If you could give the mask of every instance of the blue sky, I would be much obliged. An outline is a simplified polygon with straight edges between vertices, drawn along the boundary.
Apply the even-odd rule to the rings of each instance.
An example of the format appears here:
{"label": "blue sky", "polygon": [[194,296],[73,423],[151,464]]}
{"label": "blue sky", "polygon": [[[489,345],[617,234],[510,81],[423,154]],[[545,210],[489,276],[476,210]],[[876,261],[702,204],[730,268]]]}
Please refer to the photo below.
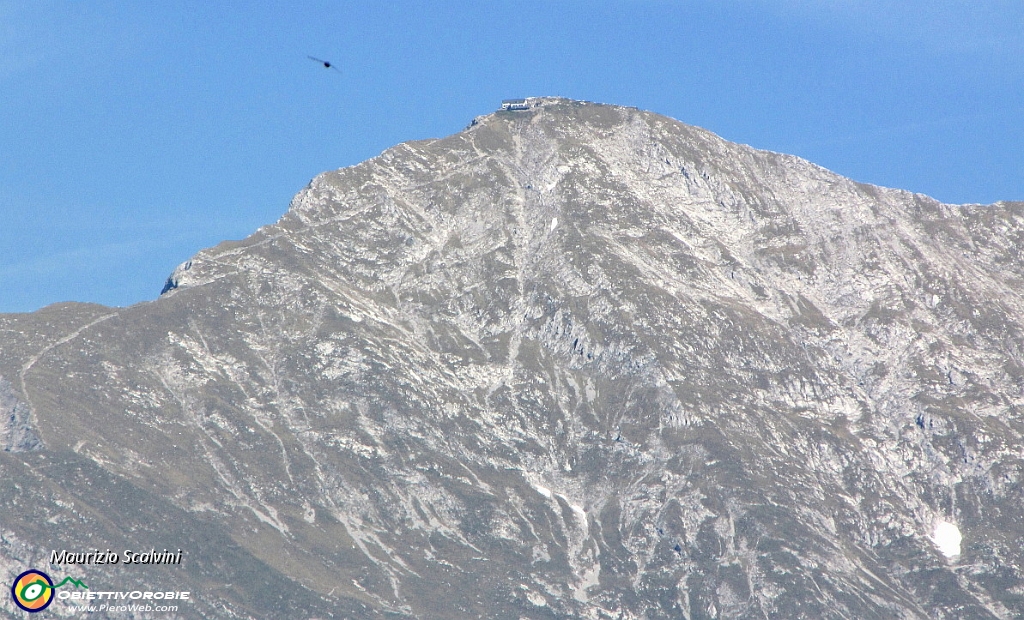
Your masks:
{"label": "blue sky", "polygon": [[[557,95],[651,109],[753,146],[799,155],[857,180],[923,192],[950,203],[1024,199],[1024,7],[1020,1],[678,0],[443,2],[268,2],[241,2],[0,1],[0,312],[27,311],[64,299],[122,305],[155,298],[171,269],[205,246],[241,237],[281,216],[293,195],[320,171],[356,164],[399,142],[454,133],[507,97]],[[307,55],[331,60],[341,72],[319,68]]]}

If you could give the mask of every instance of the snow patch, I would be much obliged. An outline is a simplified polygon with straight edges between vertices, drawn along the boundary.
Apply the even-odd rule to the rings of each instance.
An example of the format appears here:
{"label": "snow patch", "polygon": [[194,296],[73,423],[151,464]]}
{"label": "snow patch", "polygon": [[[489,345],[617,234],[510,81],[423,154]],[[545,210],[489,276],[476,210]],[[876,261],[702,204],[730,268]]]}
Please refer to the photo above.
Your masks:
{"label": "snow patch", "polygon": [[952,558],[960,555],[962,536],[960,530],[955,524],[940,520],[937,524],[931,537],[932,541],[947,558]]}
{"label": "snow patch", "polygon": [[550,226],[550,231],[554,231],[558,224],[558,220],[557,217],[552,219]]}
{"label": "snow patch", "polygon": [[542,486],[538,484],[533,484],[536,491],[549,500],[553,496],[552,492],[549,488]]}

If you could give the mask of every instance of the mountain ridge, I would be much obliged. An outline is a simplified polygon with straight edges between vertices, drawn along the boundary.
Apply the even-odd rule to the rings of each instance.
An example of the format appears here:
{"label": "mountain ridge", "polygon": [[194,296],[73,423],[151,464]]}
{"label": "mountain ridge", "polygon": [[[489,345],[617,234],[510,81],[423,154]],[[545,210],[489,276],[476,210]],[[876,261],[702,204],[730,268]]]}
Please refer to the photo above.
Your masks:
{"label": "mountain ridge", "polygon": [[[174,271],[159,300],[111,312],[96,306],[64,305],[25,315],[0,315],[0,394],[12,480],[29,475],[20,463],[53,453],[153,494],[258,560],[261,573],[317,614],[435,617],[1010,617],[1024,610],[1019,505],[1024,452],[1021,422],[1024,204],[946,205],[917,194],[856,183],[798,158],[729,143],[709,132],[640,110],[538,97],[530,110],[488,114],[451,137],[397,145],[365,163],[316,176],[277,223],[200,253]],[[221,608],[226,617],[264,617],[278,608],[253,587],[218,595],[215,562],[195,567],[198,604],[181,617]],[[39,497],[46,519],[74,519],[100,544],[114,535],[88,516],[105,510],[65,510],[91,501],[44,476],[57,498]],[[955,523],[964,536],[961,556],[945,558],[930,539],[939,522]],[[29,513],[0,521],[8,539],[32,539]],[[11,573],[25,554],[0,545],[0,563]],[[35,536],[36,549],[64,535]],[[95,566],[87,576],[114,578]]]}

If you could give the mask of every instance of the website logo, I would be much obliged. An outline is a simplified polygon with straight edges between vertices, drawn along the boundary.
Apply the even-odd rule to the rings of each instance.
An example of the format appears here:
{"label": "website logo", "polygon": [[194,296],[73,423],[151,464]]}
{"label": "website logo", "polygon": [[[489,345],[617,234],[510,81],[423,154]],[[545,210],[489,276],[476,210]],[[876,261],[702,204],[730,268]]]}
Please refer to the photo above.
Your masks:
{"label": "website logo", "polygon": [[83,582],[67,577],[60,583],[55,586],[49,576],[44,572],[34,569],[30,569],[20,574],[14,581],[11,587],[11,594],[14,601],[19,608],[30,613],[34,613],[42,611],[50,605],[54,597],[54,590],[70,582],[77,587],[89,589]]}

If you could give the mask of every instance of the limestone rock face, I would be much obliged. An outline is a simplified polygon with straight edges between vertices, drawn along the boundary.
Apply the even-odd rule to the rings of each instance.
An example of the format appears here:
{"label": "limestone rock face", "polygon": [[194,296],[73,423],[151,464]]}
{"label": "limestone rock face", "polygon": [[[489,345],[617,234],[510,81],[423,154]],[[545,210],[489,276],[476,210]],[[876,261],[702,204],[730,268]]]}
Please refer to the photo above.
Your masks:
{"label": "limestone rock face", "polygon": [[0,564],[8,574],[48,565],[50,550],[181,548],[182,567],[83,566],[70,571],[109,590],[118,583],[193,591],[179,617],[534,618],[1012,618],[1024,616],[1024,302],[1024,203],[950,206],[920,195],[856,183],[795,157],[756,150],[649,112],[559,99],[532,99],[530,110],[488,114],[449,138],[401,144],[364,163],[316,177],[279,221],[244,239],[201,252],[176,270],[160,299],[121,310],[71,303],[24,315],[0,315],[0,398],[5,452],[0,455]]}
{"label": "limestone rock face", "polygon": [[18,452],[38,449],[42,447],[40,440],[29,423],[29,417],[30,413],[28,407],[17,398],[10,384],[0,375],[0,450],[11,452]]}

